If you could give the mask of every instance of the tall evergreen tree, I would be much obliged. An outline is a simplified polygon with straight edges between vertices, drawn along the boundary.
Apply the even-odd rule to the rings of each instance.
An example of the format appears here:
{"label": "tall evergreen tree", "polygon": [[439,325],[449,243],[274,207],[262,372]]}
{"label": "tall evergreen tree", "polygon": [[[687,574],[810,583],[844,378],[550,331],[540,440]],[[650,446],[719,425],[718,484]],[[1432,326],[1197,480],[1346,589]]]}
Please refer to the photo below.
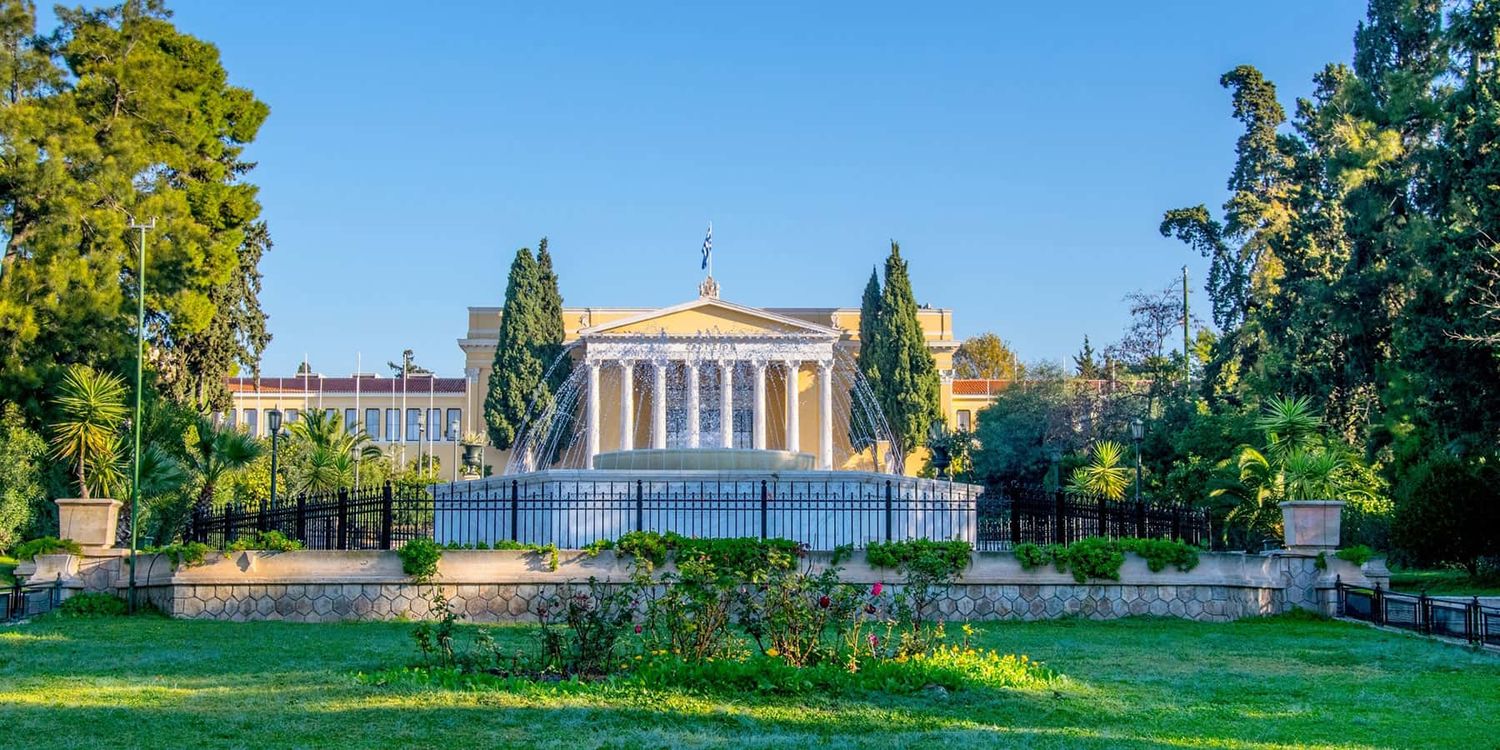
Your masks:
{"label": "tall evergreen tree", "polygon": [[544,366],[553,368],[547,376],[545,397],[550,399],[570,376],[573,364],[569,358],[559,359],[564,351],[564,344],[566,333],[562,316],[563,302],[557,277],[548,248],[547,237],[542,237],[539,243],[538,256],[539,290],[541,298],[541,333],[537,345],[537,355]]}
{"label": "tall evergreen tree", "polygon": [[511,264],[501,317],[496,350],[485,402],[485,417],[491,444],[503,450],[511,449],[526,418],[533,394],[543,379],[545,365],[537,355],[536,346],[543,334],[543,301],[539,292],[541,271],[530,248],[520,248]]}
{"label": "tall evergreen tree", "polygon": [[158,231],[149,237],[146,308],[149,358],[157,380],[169,394],[201,408],[224,404],[224,377],[239,367],[254,368],[267,337],[257,300],[259,255],[271,245],[259,219],[257,188],[243,179],[254,165],[243,159],[243,150],[255,137],[269,110],[248,90],[230,85],[215,46],[177,31],[160,0],[130,0],[104,9],[60,8],[55,33],[37,35],[34,5],[26,0],[0,0],[0,68],[6,80],[0,107],[0,240],[0,397],[20,403],[35,420],[46,407],[44,394],[73,362],[120,374],[134,369],[139,235],[128,227],[132,220],[157,220]]}
{"label": "tall evergreen tree", "polygon": [[[878,270],[873,267],[862,296],[859,323],[860,348],[855,365],[874,392],[880,380],[878,361],[873,344],[878,337],[876,332],[880,326],[881,285]],[[870,447],[875,436],[868,433],[864,422],[865,416],[856,408],[851,408],[849,431],[851,445],[856,451]]]}
{"label": "tall evergreen tree", "polygon": [[923,444],[931,423],[940,417],[940,376],[917,317],[918,307],[912,291],[906,262],[900,257],[898,243],[892,241],[890,254],[886,260],[885,281],[880,300],[876,326],[871,334],[873,340],[868,342],[879,379],[873,385],[877,401],[902,451],[908,453]]}
{"label": "tall evergreen tree", "polygon": [[1087,380],[1096,380],[1103,379],[1105,374],[1100,364],[1096,353],[1087,335],[1085,335],[1081,349],[1073,358],[1076,377]]}

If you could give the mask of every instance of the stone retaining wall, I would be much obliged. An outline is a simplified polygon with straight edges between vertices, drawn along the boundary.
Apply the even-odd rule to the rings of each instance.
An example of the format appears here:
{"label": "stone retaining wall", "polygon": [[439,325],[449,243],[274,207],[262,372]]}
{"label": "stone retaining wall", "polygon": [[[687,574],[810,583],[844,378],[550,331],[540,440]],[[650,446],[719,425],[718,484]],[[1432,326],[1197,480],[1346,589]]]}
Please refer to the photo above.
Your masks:
{"label": "stone retaining wall", "polygon": [[[1092,581],[1082,584],[1049,568],[1025,572],[1010,553],[976,553],[972,565],[935,605],[940,618],[955,620],[1043,619],[1070,616],[1105,619],[1134,615],[1174,616],[1203,621],[1222,621],[1281,612],[1296,607],[1331,612],[1335,579],[1366,586],[1382,579],[1382,570],[1367,571],[1330,556],[1321,570],[1312,557],[1278,554],[1204,553],[1194,571],[1149,572],[1144,560],[1129,554],[1118,581]],[[138,580],[152,604],[175,617],[232,620],[275,620],[312,621],[418,619],[428,616],[427,593],[404,576],[398,556],[392,552],[306,552],[283,553],[243,552],[211,557],[205,565],[174,571],[160,558],[143,558]],[[440,583],[458,611],[474,622],[531,622],[540,599],[562,585],[595,579],[604,583],[628,581],[633,565],[607,551],[594,558],[578,551],[562,551],[558,571],[547,570],[546,561],[533,553],[508,551],[445,552],[439,567]],[[883,580],[889,588],[899,577],[892,571],[870,568],[859,553],[842,567],[845,582],[864,585]],[[827,564],[827,555],[815,553],[809,559],[814,568]],[[127,585],[123,575],[112,582],[118,590]]]}

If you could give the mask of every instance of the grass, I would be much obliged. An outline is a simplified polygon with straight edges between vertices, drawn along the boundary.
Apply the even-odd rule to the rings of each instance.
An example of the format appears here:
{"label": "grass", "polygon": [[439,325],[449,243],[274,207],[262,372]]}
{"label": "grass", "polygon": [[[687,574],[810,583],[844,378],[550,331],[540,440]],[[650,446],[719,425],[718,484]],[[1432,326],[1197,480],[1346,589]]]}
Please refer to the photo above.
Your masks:
{"label": "grass", "polygon": [[1441,595],[1500,596],[1500,575],[1479,576],[1471,578],[1465,571],[1453,569],[1444,570],[1392,570],[1391,579],[1391,588],[1396,591],[1416,593],[1425,590],[1428,594]]}
{"label": "grass", "polygon": [[16,559],[0,554],[0,587],[9,587],[14,585],[14,579],[13,572],[18,563]]}
{"label": "grass", "polygon": [[[979,628],[981,645],[1038,658],[1069,676],[1063,684],[1040,688],[941,695],[773,698],[589,685],[533,686],[516,692],[403,689],[365,684],[354,677],[412,657],[409,623],[304,624],[195,622],[150,618],[50,619],[0,629],[0,726],[30,747],[263,746],[336,747],[743,748],[810,747],[1246,748],[1495,747],[1492,719],[1500,710],[1500,656],[1344,623],[1292,617],[1214,625],[1162,619],[987,624]],[[497,640],[518,644],[529,641],[525,627],[495,628]]]}

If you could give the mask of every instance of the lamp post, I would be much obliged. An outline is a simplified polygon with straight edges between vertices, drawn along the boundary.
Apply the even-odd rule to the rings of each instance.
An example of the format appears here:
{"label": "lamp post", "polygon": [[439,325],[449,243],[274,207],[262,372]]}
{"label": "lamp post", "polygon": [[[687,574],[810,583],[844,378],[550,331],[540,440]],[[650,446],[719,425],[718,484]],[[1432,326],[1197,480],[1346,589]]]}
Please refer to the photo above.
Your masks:
{"label": "lamp post", "polygon": [[417,430],[417,442],[418,446],[417,463],[417,467],[419,472],[423,470],[423,463],[425,460],[427,468],[431,466],[431,454],[429,450],[426,460],[423,457],[422,447],[426,433],[426,415],[419,408],[416,422]]}
{"label": "lamp post", "polygon": [[1144,437],[1145,425],[1142,419],[1136,417],[1131,423],[1130,427],[1135,449],[1136,472],[1135,485],[1135,498],[1137,503],[1141,503],[1141,479],[1142,475],[1141,444]]}
{"label": "lamp post", "polygon": [[128,586],[127,611],[134,614],[136,599],[136,572],[138,556],[138,514],[141,454],[141,429],[144,346],[144,308],[146,261],[146,231],[155,229],[156,221],[154,217],[148,225],[131,220],[130,228],[139,230],[140,236],[137,274],[138,278],[138,336],[134,418],[132,427],[134,447],[133,458],[133,478],[131,490],[130,533],[130,568]]}
{"label": "lamp post", "polygon": [[1053,444],[1047,447],[1047,453],[1050,463],[1049,468],[1048,479],[1049,489],[1053,491],[1060,489],[1060,461],[1062,457],[1062,451],[1060,446]]}
{"label": "lamp post", "polygon": [[270,490],[270,499],[273,507],[277,497],[276,489],[278,465],[278,440],[282,419],[282,411],[273,409],[267,414],[272,443]]}

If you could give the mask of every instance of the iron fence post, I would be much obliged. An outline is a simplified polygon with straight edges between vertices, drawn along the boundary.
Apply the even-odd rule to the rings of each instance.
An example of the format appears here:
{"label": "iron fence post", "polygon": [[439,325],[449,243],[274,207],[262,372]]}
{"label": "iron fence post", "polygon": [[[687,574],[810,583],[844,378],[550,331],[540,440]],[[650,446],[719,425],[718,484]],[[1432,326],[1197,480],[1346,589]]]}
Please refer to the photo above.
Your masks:
{"label": "iron fence post", "polygon": [[1385,625],[1385,617],[1383,596],[1380,584],[1377,582],[1374,587],[1372,598],[1372,610],[1371,615],[1372,619],[1376,624]]}
{"label": "iron fence post", "polygon": [[1172,506],[1172,539],[1177,540],[1182,538],[1181,529],[1181,508],[1180,504],[1174,503]]}
{"label": "iron fence post", "polygon": [[257,532],[264,532],[268,530],[268,513],[267,500],[263,499],[258,502],[257,521]]}
{"label": "iron fence post", "polygon": [[1021,542],[1021,532],[1020,515],[1017,502],[1017,497],[1020,492],[1013,492],[1009,500],[1009,517],[1011,543],[1013,547]]}
{"label": "iron fence post", "polygon": [[393,519],[393,509],[394,501],[392,484],[387,482],[382,485],[381,506],[380,548],[387,550],[392,549]]}
{"label": "iron fence post", "polygon": [[1474,596],[1466,608],[1466,635],[1470,643],[1481,643],[1483,639],[1482,624],[1482,612],[1480,603],[1477,596]]}
{"label": "iron fence post", "polygon": [[643,480],[638,479],[636,487],[635,508],[635,530],[639,532],[644,530],[644,489]]}
{"label": "iron fence post", "polygon": [[227,504],[223,506],[223,531],[224,537],[223,542],[226,546],[234,541],[234,530],[236,511],[240,506],[237,504]]}
{"label": "iron fence post", "polygon": [[1138,499],[1135,504],[1136,516],[1136,538],[1147,538],[1147,520],[1146,507],[1143,501]]}
{"label": "iron fence post", "polygon": [[767,539],[768,511],[768,506],[769,496],[767,480],[762,479],[760,489],[760,539]]}
{"label": "iron fence post", "polygon": [[893,490],[892,481],[888,479],[885,484],[884,537],[887,542],[892,541],[893,511]]}
{"label": "iron fence post", "polygon": [[519,481],[513,479],[511,483],[510,531],[511,541],[519,542]]}
{"label": "iron fence post", "polygon": [[1099,535],[1106,538],[1110,537],[1108,526],[1108,521],[1107,498],[1101,494],[1098,501],[1098,531]]}
{"label": "iron fence post", "polygon": [[1065,545],[1068,543],[1066,528],[1066,518],[1065,495],[1063,491],[1059,489],[1054,491],[1054,526],[1053,531],[1054,543]]}
{"label": "iron fence post", "polygon": [[306,529],[306,494],[298,494],[295,500],[295,531],[297,539],[305,543],[307,542]]}
{"label": "iron fence post", "polygon": [[1417,601],[1417,620],[1416,624],[1418,632],[1424,634],[1430,633],[1431,623],[1431,615],[1429,605],[1429,601],[1424,591],[1420,592]]}
{"label": "iron fence post", "polygon": [[348,526],[347,522],[348,502],[348,490],[342,488],[338,490],[336,511],[337,519],[337,550],[348,550]]}

